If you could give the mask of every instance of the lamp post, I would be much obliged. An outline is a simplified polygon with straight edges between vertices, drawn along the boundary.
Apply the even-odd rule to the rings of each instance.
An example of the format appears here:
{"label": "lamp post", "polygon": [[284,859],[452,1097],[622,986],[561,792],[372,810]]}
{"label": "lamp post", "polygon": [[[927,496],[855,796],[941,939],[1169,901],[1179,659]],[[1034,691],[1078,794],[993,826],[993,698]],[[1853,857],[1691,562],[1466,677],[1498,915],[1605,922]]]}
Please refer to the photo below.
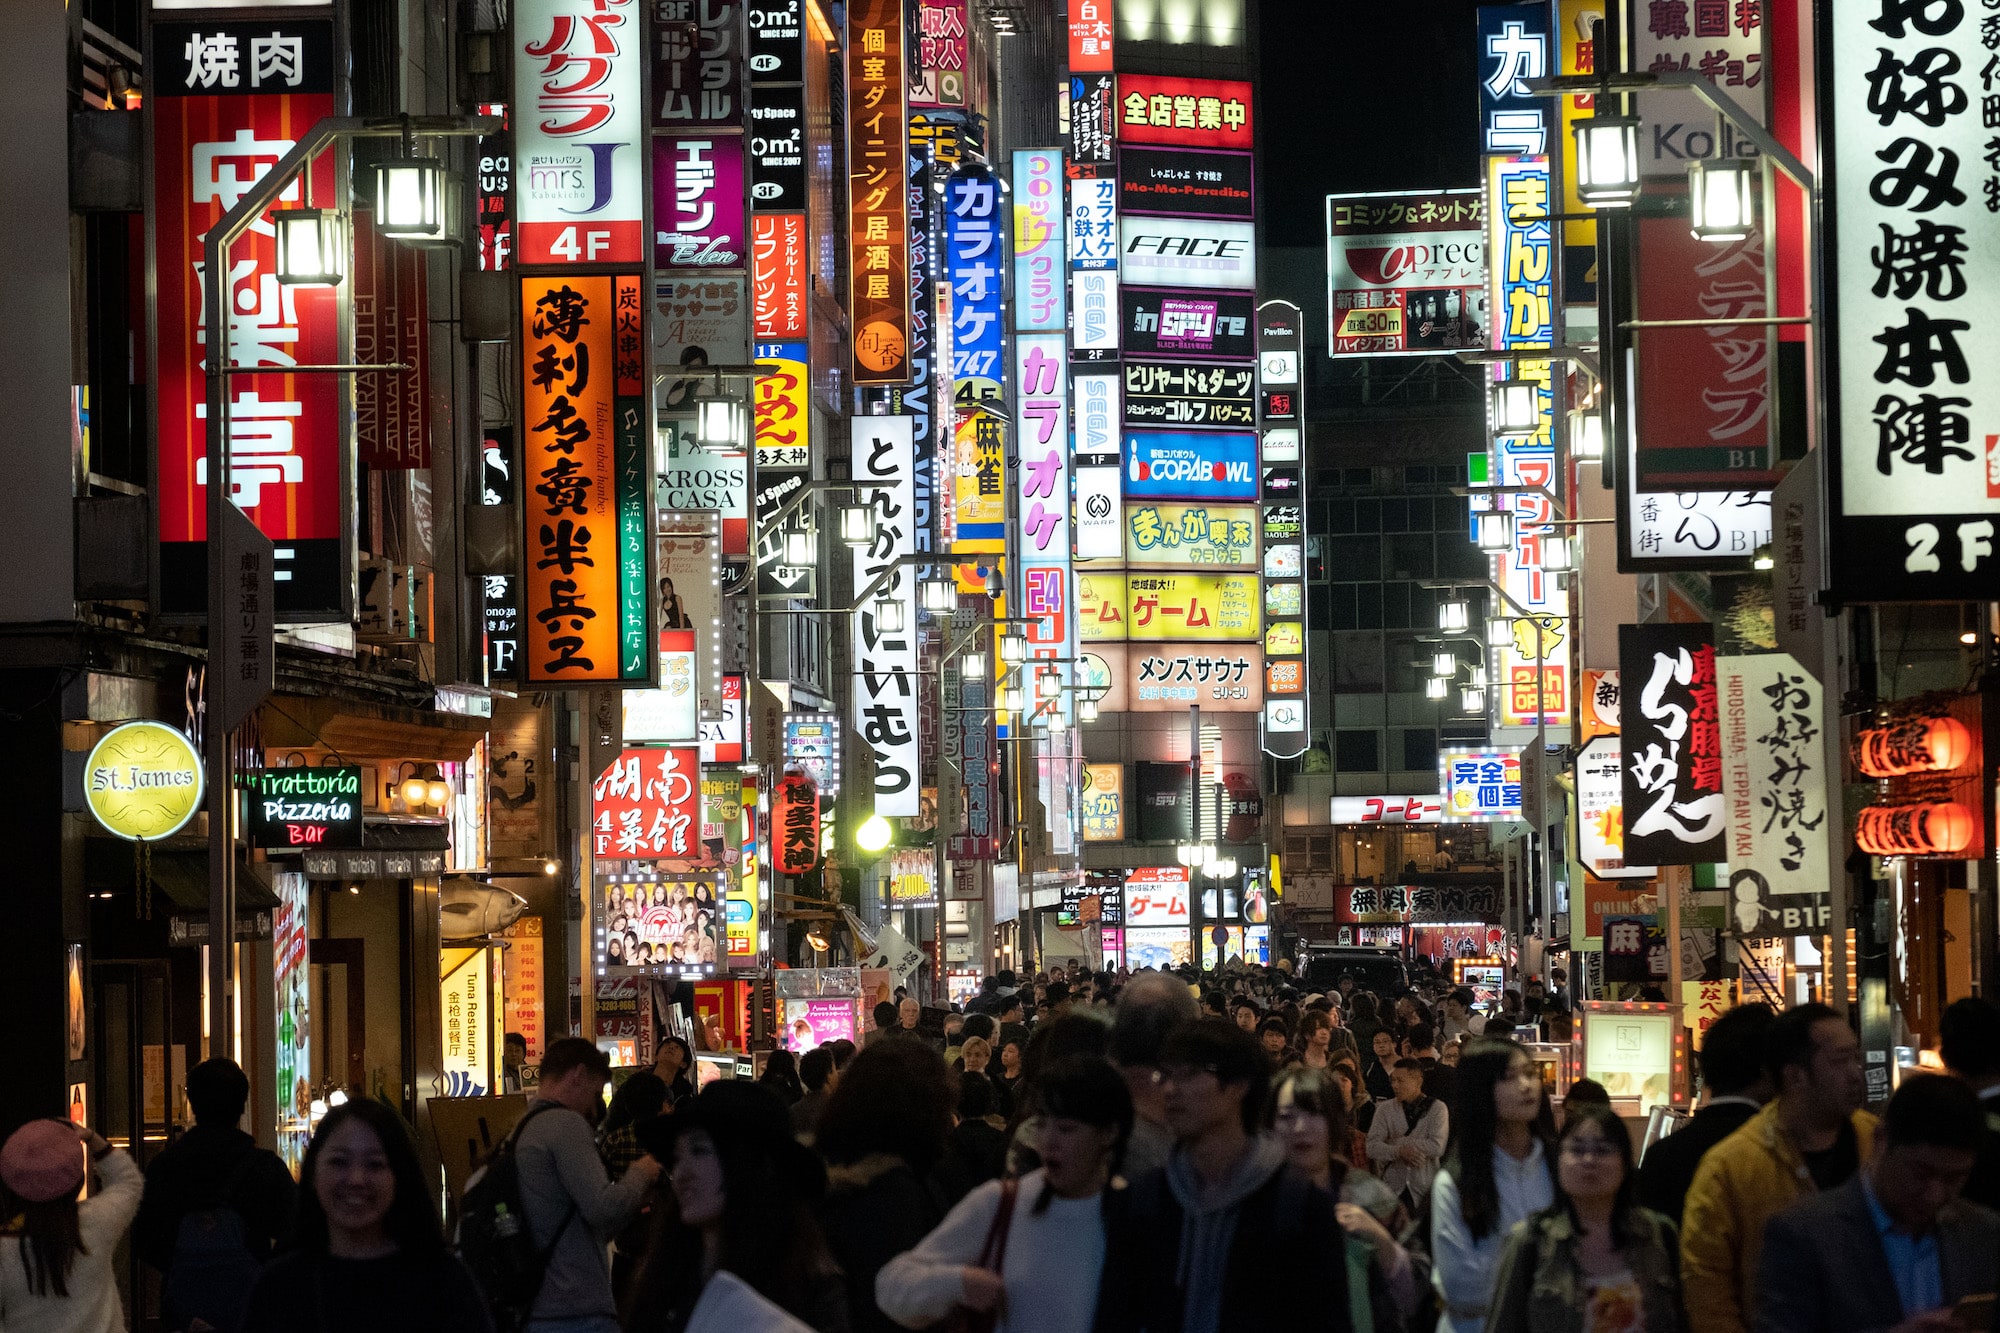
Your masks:
{"label": "lamp post", "polygon": [[[214,662],[225,637],[232,572],[225,565],[222,539],[229,501],[229,376],[238,373],[271,373],[269,367],[231,365],[228,313],[228,255],[232,243],[273,205],[315,158],[335,144],[360,138],[458,137],[496,132],[501,122],[495,117],[400,117],[387,121],[350,117],[326,117],[317,122],[216,221],[203,238],[202,313],[209,340],[205,376],[206,557],[207,573],[206,636],[210,668],[204,675],[206,798],[209,867],[208,1024],[211,1057],[232,1052],[235,915],[233,758],[230,747],[234,721],[225,718],[226,682]],[[287,256],[300,264],[293,279],[330,276],[324,220],[311,224],[310,240],[319,253],[307,255],[305,219],[287,222]],[[284,367],[284,373],[350,373],[384,367],[339,364]],[[306,273],[308,257],[320,272]]]}

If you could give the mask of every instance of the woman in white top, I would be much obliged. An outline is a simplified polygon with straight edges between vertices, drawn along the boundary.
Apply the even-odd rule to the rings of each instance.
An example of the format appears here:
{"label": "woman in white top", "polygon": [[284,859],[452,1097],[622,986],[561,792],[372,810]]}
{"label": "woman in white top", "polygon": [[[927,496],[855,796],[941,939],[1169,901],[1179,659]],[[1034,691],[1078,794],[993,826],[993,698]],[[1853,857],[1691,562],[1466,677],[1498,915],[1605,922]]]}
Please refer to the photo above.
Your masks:
{"label": "woman in white top", "polygon": [[1457,1070],[1451,1122],[1456,1138],[1455,1150],[1432,1184],[1433,1281],[1444,1305],[1437,1333],[1478,1333],[1484,1327],[1507,1237],[1515,1224],[1549,1206],[1555,1196],[1547,1147],[1554,1137],[1551,1109],[1531,1059],[1521,1047],[1504,1039],[1475,1038],[1466,1048]]}
{"label": "woman in white top", "polygon": [[1094,1324],[1105,1251],[1102,1196],[1118,1167],[1134,1116],[1124,1079],[1100,1057],[1077,1055],[1056,1062],[1037,1080],[1037,1150],[1042,1166],[1015,1180],[989,1182],[970,1192],[916,1248],[891,1260],[876,1277],[876,1300],[883,1313],[908,1328],[925,1328],[961,1308],[996,1312],[995,1333],[1089,1333]]}
{"label": "woman in white top", "polygon": [[[10,1333],[121,1333],[125,1326],[113,1263],[118,1245],[136,1215],[143,1193],[144,1175],[128,1155],[92,1131],[57,1120],[37,1120],[18,1128],[0,1151],[0,1221],[17,1216],[20,1224],[0,1234],[0,1328]],[[81,1204],[76,1197],[86,1177],[86,1149],[98,1172],[99,1188]]]}

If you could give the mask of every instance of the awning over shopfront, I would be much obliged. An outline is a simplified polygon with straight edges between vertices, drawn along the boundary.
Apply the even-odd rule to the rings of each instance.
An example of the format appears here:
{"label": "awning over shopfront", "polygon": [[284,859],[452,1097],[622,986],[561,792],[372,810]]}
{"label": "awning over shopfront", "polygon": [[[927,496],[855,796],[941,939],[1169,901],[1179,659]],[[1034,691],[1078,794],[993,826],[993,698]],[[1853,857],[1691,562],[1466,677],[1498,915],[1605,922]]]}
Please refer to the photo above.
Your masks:
{"label": "awning over shopfront", "polygon": [[[137,844],[108,837],[85,838],[85,883],[90,890],[128,888],[137,883],[143,865],[151,888],[161,901],[157,904],[178,915],[207,916],[209,886],[206,846],[176,846],[169,843],[149,845],[142,855]],[[275,908],[278,900],[270,885],[267,867],[238,856],[236,871],[236,893],[239,915]]]}
{"label": "awning over shopfront", "polygon": [[345,700],[284,695],[274,696],[262,714],[263,743],[269,749],[318,747],[352,762],[389,759],[463,763],[489,728],[488,718]]}

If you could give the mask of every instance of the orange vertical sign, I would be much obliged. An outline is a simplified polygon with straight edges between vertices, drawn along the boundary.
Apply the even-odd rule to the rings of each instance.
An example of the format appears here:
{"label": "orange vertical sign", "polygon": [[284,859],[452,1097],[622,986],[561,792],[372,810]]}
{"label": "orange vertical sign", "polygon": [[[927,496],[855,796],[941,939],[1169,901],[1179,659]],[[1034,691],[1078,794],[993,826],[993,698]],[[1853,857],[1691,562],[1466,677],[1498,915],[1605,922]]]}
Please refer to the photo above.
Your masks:
{"label": "orange vertical sign", "polygon": [[861,386],[901,385],[911,381],[910,340],[912,326],[909,247],[907,87],[903,0],[849,0],[846,51],[850,180],[850,312],[854,381]]}

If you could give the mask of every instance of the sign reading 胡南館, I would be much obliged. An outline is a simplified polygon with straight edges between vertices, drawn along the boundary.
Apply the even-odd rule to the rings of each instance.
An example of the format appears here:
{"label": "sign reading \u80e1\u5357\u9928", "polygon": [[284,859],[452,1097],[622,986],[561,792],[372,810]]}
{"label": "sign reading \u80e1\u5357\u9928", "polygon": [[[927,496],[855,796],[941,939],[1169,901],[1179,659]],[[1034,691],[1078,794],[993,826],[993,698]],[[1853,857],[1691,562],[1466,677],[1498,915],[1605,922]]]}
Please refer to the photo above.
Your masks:
{"label": "sign reading \u80e1\u5357\u9928", "polygon": [[1975,374],[2000,356],[2000,240],[1988,211],[2000,197],[2000,167],[1990,155],[1993,84],[1984,20],[1974,6],[1951,0],[1918,9],[1906,5],[1866,6],[1881,13],[1831,26],[1827,59],[1832,79],[1822,86],[1823,157],[1829,256],[1826,273],[1835,355],[1829,359],[1830,449],[1826,463],[1828,582],[1837,601],[1976,600],[1991,598],[2000,562],[2000,396]]}
{"label": "sign reading \u80e1\u5357\u9928", "polygon": [[1621,696],[1620,727],[1624,769],[1623,798],[1626,859],[1656,865],[1683,865],[1727,860],[1727,812],[1718,713],[1714,628],[1709,624],[1653,623],[1619,627]]}
{"label": "sign reading \u80e1\u5357\u9928", "polygon": [[95,744],[85,762],[84,794],[87,807],[100,825],[118,837],[134,841],[152,841],[169,836],[184,826],[201,807],[205,786],[204,760],[187,736],[165,723],[142,721],[124,724],[109,731]]}
{"label": "sign reading \u80e1\u5357\u9928", "polygon": [[1484,346],[1489,322],[1483,192],[1476,189],[1327,196],[1329,348],[1335,357],[1445,353]]}
{"label": "sign reading \u80e1\u5357\u9928", "polygon": [[[883,584],[853,616],[853,726],[874,756],[873,814],[913,817],[921,812],[921,733],[918,710],[918,638],[915,567],[898,563],[916,552],[912,494],[914,471],[912,423],[907,416],[853,417],[852,464],[857,493],[867,497],[879,528],[875,544],[854,550],[852,575],[857,596],[886,574]],[[884,600],[901,603],[901,627],[892,630],[881,624],[872,606]]]}
{"label": "sign reading \u80e1\u5357\u9928", "polygon": [[647,114],[642,88],[646,52],[642,36],[642,8],[638,0],[522,0],[513,11],[515,105],[510,118],[513,132],[514,238],[517,262],[524,265],[607,264],[636,265],[643,262],[645,202],[643,188]]}
{"label": "sign reading \u80e1\u5357\u9928", "polygon": [[1122,143],[1163,144],[1198,148],[1251,150],[1254,146],[1252,115],[1253,92],[1251,83],[1126,73],[1118,76],[1118,138]]}

